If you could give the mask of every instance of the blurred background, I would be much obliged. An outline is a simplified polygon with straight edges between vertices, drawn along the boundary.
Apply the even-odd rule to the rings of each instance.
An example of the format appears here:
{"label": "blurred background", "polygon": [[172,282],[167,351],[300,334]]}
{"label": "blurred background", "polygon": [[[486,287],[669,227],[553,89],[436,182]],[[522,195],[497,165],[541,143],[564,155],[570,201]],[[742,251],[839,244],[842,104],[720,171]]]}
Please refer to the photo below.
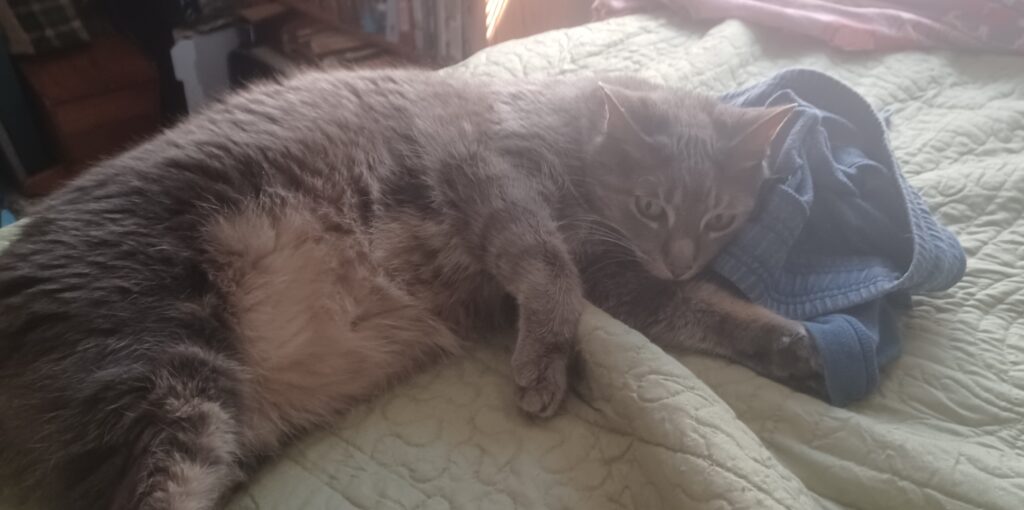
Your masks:
{"label": "blurred background", "polygon": [[0,150],[0,207],[5,222],[12,220],[21,199],[46,195],[90,165],[154,133],[235,87],[299,67],[366,68],[413,66],[434,68],[452,64],[487,46],[549,30],[585,23],[590,19],[591,0],[0,0]]}

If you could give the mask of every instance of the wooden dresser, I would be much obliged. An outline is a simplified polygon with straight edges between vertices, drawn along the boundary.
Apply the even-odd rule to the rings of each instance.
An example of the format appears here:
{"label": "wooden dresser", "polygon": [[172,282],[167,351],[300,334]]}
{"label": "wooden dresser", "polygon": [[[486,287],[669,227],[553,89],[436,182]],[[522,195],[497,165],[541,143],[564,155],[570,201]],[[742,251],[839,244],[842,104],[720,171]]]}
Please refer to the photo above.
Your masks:
{"label": "wooden dresser", "polygon": [[[134,45],[118,35],[97,36],[93,42],[80,48],[42,57],[21,59],[19,63],[31,90],[40,104],[47,127],[60,152],[61,168],[44,172],[30,180],[29,187],[49,188],[93,163],[153,134],[160,126],[160,103],[157,70]],[[44,192],[50,189],[30,190]]]}

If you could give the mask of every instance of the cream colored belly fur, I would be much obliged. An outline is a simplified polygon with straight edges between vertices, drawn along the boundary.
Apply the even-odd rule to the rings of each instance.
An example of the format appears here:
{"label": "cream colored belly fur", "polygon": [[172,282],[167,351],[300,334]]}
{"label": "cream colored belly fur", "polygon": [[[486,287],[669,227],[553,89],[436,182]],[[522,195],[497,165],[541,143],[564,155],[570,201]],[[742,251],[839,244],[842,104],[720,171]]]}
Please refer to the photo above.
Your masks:
{"label": "cream colored belly fur", "polygon": [[443,354],[458,351],[457,339],[442,322],[377,275],[364,252],[350,236],[326,232],[311,215],[297,210],[274,214],[244,213],[216,221],[209,230],[211,247],[225,268],[218,278],[227,291],[233,310],[245,363],[251,375],[244,390],[246,412],[243,425],[247,441],[258,450],[274,449],[285,436],[335,416],[354,402],[374,394],[396,378]]}

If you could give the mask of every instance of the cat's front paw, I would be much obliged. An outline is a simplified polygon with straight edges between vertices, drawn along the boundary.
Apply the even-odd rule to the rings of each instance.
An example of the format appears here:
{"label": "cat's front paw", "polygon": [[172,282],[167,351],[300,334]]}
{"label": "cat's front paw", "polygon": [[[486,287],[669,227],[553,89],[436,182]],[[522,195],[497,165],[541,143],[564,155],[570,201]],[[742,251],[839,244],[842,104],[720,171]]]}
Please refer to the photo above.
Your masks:
{"label": "cat's front paw", "polygon": [[788,321],[785,325],[773,332],[773,343],[768,358],[769,362],[766,375],[796,390],[821,398],[826,397],[821,357],[814,339],[800,322]]}
{"label": "cat's front paw", "polygon": [[794,321],[789,321],[786,326],[775,331],[771,358],[775,373],[779,375],[798,375],[810,373],[820,373],[821,369],[820,356],[814,340],[802,324]]}
{"label": "cat's front paw", "polygon": [[515,394],[518,406],[523,412],[532,417],[545,418],[552,416],[557,412],[565,398],[568,386],[568,372],[571,353],[563,349],[544,348],[540,345],[524,345],[520,344],[513,355],[512,366],[512,374],[516,389]]}

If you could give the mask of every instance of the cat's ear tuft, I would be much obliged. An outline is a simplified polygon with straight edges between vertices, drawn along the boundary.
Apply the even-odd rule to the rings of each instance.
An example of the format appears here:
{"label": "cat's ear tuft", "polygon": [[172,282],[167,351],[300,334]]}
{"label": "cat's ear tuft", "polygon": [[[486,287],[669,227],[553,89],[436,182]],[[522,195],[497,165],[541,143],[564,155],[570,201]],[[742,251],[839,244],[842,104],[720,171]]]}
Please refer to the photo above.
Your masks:
{"label": "cat's ear tuft", "polygon": [[785,106],[761,109],[748,125],[745,131],[730,144],[729,166],[738,169],[762,168],[761,164],[768,155],[773,142],[798,105],[792,104]]}
{"label": "cat's ear tuft", "polygon": [[603,95],[605,111],[604,134],[612,136],[621,141],[629,143],[647,143],[646,137],[638,126],[634,118],[642,100],[636,96],[634,92],[602,82],[597,83]]}

